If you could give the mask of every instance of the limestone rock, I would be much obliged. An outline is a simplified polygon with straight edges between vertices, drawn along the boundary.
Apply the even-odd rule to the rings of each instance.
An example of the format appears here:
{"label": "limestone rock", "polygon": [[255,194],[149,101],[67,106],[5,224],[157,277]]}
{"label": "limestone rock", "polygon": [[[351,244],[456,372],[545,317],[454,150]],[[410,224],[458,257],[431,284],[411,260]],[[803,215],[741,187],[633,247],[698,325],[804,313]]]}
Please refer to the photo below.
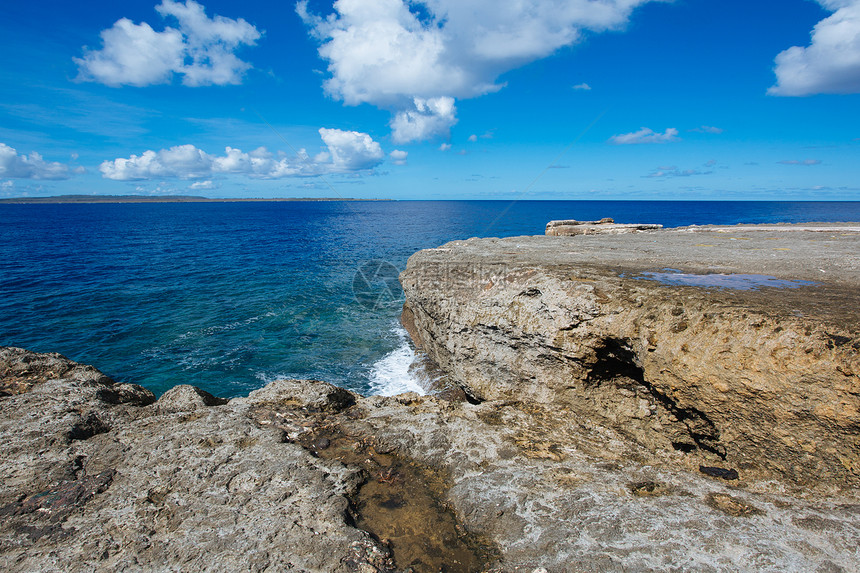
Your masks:
{"label": "limestone rock", "polygon": [[157,407],[163,411],[184,411],[226,404],[228,400],[215,397],[211,394],[199,388],[189,385],[178,385],[168,390],[161,396],[157,402]]}
{"label": "limestone rock", "polygon": [[0,397],[22,393],[27,391],[34,385],[46,380],[63,378],[83,381],[87,380],[106,385],[113,384],[112,380],[92,366],[78,364],[57,353],[39,354],[12,347],[1,347],[0,352]]}
{"label": "limestone rock", "polygon": [[401,277],[416,343],[475,400],[515,400],[555,407],[573,422],[584,419],[612,429],[653,452],[671,457],[681,453],[681,463],[694,471],[699,465],[735,468],[741,477],[773,478],[802,488],[858,488],[860,480],[860,235],[849,233],[821,237],[823,233],[711,229],[593,237],[523,237],[458,241],[413,255]]}
{"label": "limestone rock", "polygon": [[[376,556],[386,552],[370,535],[349,525],[346,516],[349,499],[363,480],[360,469],[320,460],[298,445],[285,443],[283,432],[257,423],[241,400],[232,405],[190,386],[175,388],[154,405],[141,406],[140,392],[130,392],[128,387],[115,388],[90,370],[53,355],[44,356],[15,349],[0,349],[0,371],[19,377],[20,364],[45,364],[45,379],[38,379],[28,366],[29,391],[0,399],[0,517],[0,568],[4,571],[125,571],[158,570],[347,572],[369,564],[356,558],[346,564],[352,546],[377,547]],[[54,379],[58,371],[71,377]]]}
{"label": "limestone rock", "polygon": [[322,381],[292,380],[277,380],[258,390],[251,392],[247,399],[240,400],[256,406],[262,405],[292,403],[311,410],[327,412],[339,412],[356,403],[356,395],[344,389]]}
{"label": "limestone rock", "polygon": [[559,220],[551,221],[546,225],[545,235],[550,236],[567,236],[586,235],[619,234],[633,233],[643,231],[650,231],[661,229],[663,225],[655,224],[616,224],[612,218],[604,218],[598,221]]}
{"label": "limestone rock", "polygon": [[[363,503],[376,503],[380,520],[395,509],[407,518],[394,529],[412,531],[418,547],[431,537],[444,542],[438,518],[412,509],[414,480],[423,480],[441,502],[435,511],[454,511],[460,534],[483,540],[485,565],[469,566],[445,561],[446,570],[456,572],[663,571],[670,567],[706,571],[851,571],[856,565],[856,540],[860,535],[860,500],[855,497],[793,496],[744,479],[728,482],[671,465],[612,427],[600,426],[563,405],[514,400],[451,403],[432,396],[362,397],[318,381],[277,381],[247,397],[209,406],[191,386],[175,391],[177,409],[117,400],[105,384],[64,378],[37,381],[29,392],[0,399],[0,570],[6,571],[288,571],[320,573],[403,571],[410,563],[395,563],[399,552],[368,532],[380,529],[362,517]],[[440,570],[414,563],[415,573]],[[371,498],[357,496],[367,488]]]}

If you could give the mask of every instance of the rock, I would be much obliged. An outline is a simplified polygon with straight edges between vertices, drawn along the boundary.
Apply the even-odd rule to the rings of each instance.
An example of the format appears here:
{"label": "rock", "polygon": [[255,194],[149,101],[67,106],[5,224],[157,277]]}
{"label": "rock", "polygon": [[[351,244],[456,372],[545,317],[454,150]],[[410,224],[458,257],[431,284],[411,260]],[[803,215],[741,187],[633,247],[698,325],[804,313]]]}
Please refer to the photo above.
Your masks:
{"label": "rock", "polygon": [[[362,513],[363,500],[376,498],[378,520],[389,512],[405,516],[394,532],[413,543],[413,556],[429,551],[451,572],[580,571],[659,571],[671,564],[695,563],[702,571],[853,569],[860,502],[856,497],[791,496],[759,487],[725,497],[725,483],[671,465],[612,428],[596,425],[557,406],[517,400],[451,403],[432,396],[362,397],[316,381],[277,381],[247,397],[202,407],[189,386],[176,392],[197,405],[179,409],[117,401],[107,386],[86,379],[37,380],[29,392],[0,399],[0,567],[9,572],[181,570],[340,573],[360,571],[403,572],[409,563],[398,563],[398,540],[380,540]],[[476,567],[446,560],[447,543],[464,538],[475,544]],[[72,428],[83,423],[101,431],[71,438]],[[416,485],[433,503],[413,509]],[[454,522],[455,534],[443,533],[435,512]],[[422,546],[431,536],[436,543],[427,551]]]}
{"label": "rock", "polygon": [[762,515],[764,512],[757,508],[736,497],[723,493],[710,493],[706,498],[707,504],[713,508],[735,517],[746,517],[754,515]]}
{"label": "rock", "polygon": [[656,482],[650,481],[643,482],[639,482],[630,484],[629,488],[632,494],[637,497],[644,497],[665,495],[671,492],[664,486]]}
{"label": "rock", "polygon": [[567,236],[605,234],[618,234],[633,233],[643,231],[650,231],[661,229],[663,225],[655,224],[616,224],[612,218],[604,218],[598,221],[557,220],[549,222],[546,226],[545,234],[549,236]]}
{"label": "rock", "polygon": [[277,380],[258,390],[251,392],[247,398],[241,400],[251,405],[294,404],[310,410],[324,412],[339,412],[356,403],[356,395],[346,390],[322,381]]}
{"label": "rock", "polygon": [[700,472],[710,476],[730,481],[733,480],[737,480],[739,476],[737,471],[733,469],[728,469],[716,467],[704,466],[699,465]]}
{"label": "rock", "polygon": [[459,241],[412,255],[401,278],[417,344],[475,401],[517,401],[548,406],[572,424],[583,420],[614,431],[654,453],[690,469],[728,465],[742,470],[745,479],[775,478],[796,488],[855,489],[860,481],[860,235],[715,228],[707,230],[685,229],[642,234],[575,237],[523,237]]}
{"label": "rock", "polygon": [[136,406],[145,406],[155,402],[155,397],[152,392],[136,384],[121,383],[113,385],[102,393],[102,398],[107,402],[113,404],[126,404]]}
{"label": "rock", "polygon": [[[357,401],[365,416],[354,420],[342,413],[330,420],[351,436],[373,435],[375,449],[406,454],[421,464],[442,470],[448,479],[443,495],[468,530],[486,536],[499,550],[498,560],[490,560],[487,570],[515,573],[543,568],[548,571],[664,571],[668,564],[696,563],[696,570],[710,571],[815,570],[828,560],[850,570],[853,566],[855,540],[860,531],[860,505],[856,490],[852,495],[825,498],[806,492],[801,497],[766,491],[768,485],[733,491],[730,500],[725,500],[725,482],[675,467],[625,439],[618,431],[561,415],[558,407],[515,401],[486,401],[478,405],[463,403],[451,404],[426,396],[406,406],[396,399],[374,397]],[[793,524],[792,517],[812,514],[819,515],[833,525],[812,537],[808,533],[808,520]],[[722,505],[715,515],[712,502]]]}
{"label": "rock", "polygon": [[191,385],[178,385],[165,392],[158,400],[156,404],[158,408],[164,411],[186,411],[201,408],[226,404],[229,400],[218,398],[207,392]]}
{"label": "rock", "polygon": [[[30,391],[0,399],[0,516],[0,569],[7,571],[117,571],[164,570],[349,572],[363,568],[362,554],[374,555],[376,564],[385,564],[386,550],[366,533],[350,525],[346,517],[350,497],[362,483],[361,469],[316,458],[300,446],[284,442],[282,431],[256,423],[247,399],[230,403],[187,385],[170,390],[153,406],[139,406],[141,393],[113,388],[86,368],[63,362],[57,357],[0,348],[0,371],[9,372],[21,363],[57,365],[72,377],[54,379],[56,368],[43,379],[30,375]],[[311,403],[342,404],[345,395],[332,387],[292,382],[272,385],[257,396],[280,396],[286,387]],[[364,547],[359,555],[350,547]]]}
{"label": "rock", "polygon": [[108,386],[113,384],[112,380],[92,366],[78,364],[57,353],[39,354],[12,347],[0,347],[0,397],[18,394],[29,391],[34,385],[47,380],[63,378],[81,381],[90,381]]}

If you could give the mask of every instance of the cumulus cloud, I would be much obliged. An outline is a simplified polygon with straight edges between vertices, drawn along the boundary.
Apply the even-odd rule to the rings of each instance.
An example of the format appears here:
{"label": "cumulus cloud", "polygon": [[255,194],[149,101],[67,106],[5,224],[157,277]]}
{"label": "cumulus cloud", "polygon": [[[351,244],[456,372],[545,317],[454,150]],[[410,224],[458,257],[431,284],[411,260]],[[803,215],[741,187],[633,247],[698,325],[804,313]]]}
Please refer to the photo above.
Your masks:
{"label": "cumulus cloud", "polygon": [[812,166],[821,164],[821,160],[813,159],[808,159],[804,160],[786,160],[778,161],[777,163],[785,165]]}
{"label": "cumulus cloud", "polygon": [[193,182],[190,186],[189,184],[189,189],[196,190],[214,190],[217,186],[210,179],[205,181],[199,181]]}
{"label": "cumulus cloud", "polygon": [[244,152],[238,148],[226,147],[224,155],[212,155],[190,144],[177,146],[157,151],[148,150],[138,155],[103,162],[99,168],[104,178],[123,181],[171,178],[188,179],[208,179],[217,175],[236,174],[258,179],[277,179],[289,177],[306,177],[340,173],[353,173],[371,169],[379,165],[384,160],[384,154],[380,145],[367,134],[357,132],[322,128],[319,133],[327,149],[312,157],[304,150],[300,150],[298,155],[275,154],[262,147],[250,152]]}
{"label": "cumulus cloud", "polygon": [[473,143],[478,141],[478,136],[475,134],[473,134],[469,136],[468,141]]}
{"label": "cumulus cloud", "polygon": [[319,131],[331,157],[331,172],[347,172],[371,169],[381,163],[384,156],[381,146],[367,134],[353,131],[345,131],[337,129],[327,129],[323,128]]}
{"label": "cumulus cloud", "polygon": [[453,146],[449,143],[442,143],[439,148],[439,150],[445,152],[445,151],[449,151],[452,147]]}
{"label": "cumulus cloud", "polygon": [[590,85],[586,83],[579,83],[581,84],[574,85],[573,88],[574,90],[587,91],[591,91],[592,89]]}
{"label": "cumulus cloud", "polygon": [[[392,110],[395,115],[391,125],[396,139],[401,142],[444,136],[455,120],[455,100],[480,96],[502,89],[497,79],[502,73],[551,54],[560,48],[577,43],[585,33],[622,29],[635,7],[655,0],[526,0],[519,2],[501,2],[491,0],[336,0],[333,13],[325,17],[309,12],[307,0],[297,3],[297,12],[320,43],[319,54],[328,64],[329,77],[324,83],[325,92],[348,105],[369,104]],[[444,115],[420,110],[417,102],[439,101],[443,97],[451,111]]]}
{"label": "cumulus cloud", "polygon": [[450,137],[450,128],[457,122],[454,98],[444,97],[425,99],[416,97],[412,100],[413,108],[397,112],[391,122],[392,138],[395,143],[405,143],[413,141],[432,139],[436,137]]}
{"label": "cumulus cloud", "polygon": [[776,84],[768,90],[768,94],[782,96],[805,96],[822,93],[840,94],[860,93],[860,0],[817,0],[823,7],[833,14],[817,23],[811,34],[811,44],[806,47],[794,46],[778,54],[775,61]]}
{"label": "cumulus cloud", "polygon": [[231,19],[220,16],[208,17],[203,6],[192,0],[182,3],[171,0],[164,0],[155,8],[162,17],[176,19],[179,28],[167,27],[158,32],[146,23],[136,24],[126,18],[119,19],[112,27],[101,32],[103,47],[99,50],[84,49],[83,58],[73,58],[79,69],[79,78],[112,86],[128,85],[143,86],[170,82],[175,75],[181,75],[183,84],[189,86],[239,84],[245,71],[252,66],[237,57],[234,52],[242,46],[255,44],[262,34],[244,19]]}
{"label": "cumulus cloud", "polygon": [[674,128],[667,128],[664,133],[655,132],[648,128],[644,127],[636,132],[616,135],[612,136],[609,141],[615,145],[638,144],[652,144],[665,143],[679,141],[678,130]]}
{"label": "cumulus cloud", "polygon": [[[36,179],[41,180],[65,180],[71,178],[73,172],[68,165],[62,163],[45,161],[39,153],[33,151],[28,155],[19,155],[17,150],[3,143],[0,143],[0,178]],[[79,169],[74,171],[78,173]]]}
{"label": "cumulus cloud", "polygon": [[400,150],[394,150],[388,155],[394,164],[399,166],[406,165],[408,157],[408,152]]}

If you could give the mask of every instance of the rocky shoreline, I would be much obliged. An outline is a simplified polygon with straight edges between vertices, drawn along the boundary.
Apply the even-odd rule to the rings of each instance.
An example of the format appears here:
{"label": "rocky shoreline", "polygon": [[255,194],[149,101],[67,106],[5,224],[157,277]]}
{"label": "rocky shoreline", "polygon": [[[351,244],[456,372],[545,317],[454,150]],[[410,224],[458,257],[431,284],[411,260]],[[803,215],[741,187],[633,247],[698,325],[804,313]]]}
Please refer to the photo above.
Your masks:
{"label": "rocky shoreline", "polygon": [[693,228],[623,235],[522,237],[458,241],[413,255],[401,278],[407,298],[404,320],[417,344],[475,400],[522,400],[569,410],[571,419],[587,419],[615,429],[656,454],[672,458],[679,452],[688,466],[728,464],[757,479],[776,479],[806,489],[858,488],[860,479],[860,233],[823,232],[741,228]]}
{"label": "rocky shoreline", "polygon": [[460,241],[413,255],[401,278],[408,299],[403,320],[414,339],[469,399],[459,401],[440,396],[363,397],[319,381],[276,381],[244,398],[223,400],[190,386],[177,386],[158,399],[139,386],[115,383],[97,370],[56,355],[0,348],[0,568],[7,571],[147,571],[160,570],[360,572],[436,571],[858,571],[860,528],[858,379],[860,234],[838,225],[836,231],[713,229],[662,230],[618,235],[525,237]]}

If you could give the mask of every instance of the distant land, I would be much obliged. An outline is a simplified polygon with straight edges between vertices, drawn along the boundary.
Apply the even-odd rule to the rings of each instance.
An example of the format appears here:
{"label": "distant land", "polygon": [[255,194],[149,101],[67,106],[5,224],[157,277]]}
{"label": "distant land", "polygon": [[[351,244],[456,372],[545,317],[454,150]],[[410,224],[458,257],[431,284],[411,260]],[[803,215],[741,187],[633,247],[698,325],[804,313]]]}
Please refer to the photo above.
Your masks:
{"label": "distant land", "polygon": [[132,195],[61,195],[59,196],[6,198],[0,199],[0,203],[26,204],[109,203],[175,203],[206,202],[271,202],[294,201],[390,201],[391,199],[324,198],[211,198],[196,196],[154,196]]}

